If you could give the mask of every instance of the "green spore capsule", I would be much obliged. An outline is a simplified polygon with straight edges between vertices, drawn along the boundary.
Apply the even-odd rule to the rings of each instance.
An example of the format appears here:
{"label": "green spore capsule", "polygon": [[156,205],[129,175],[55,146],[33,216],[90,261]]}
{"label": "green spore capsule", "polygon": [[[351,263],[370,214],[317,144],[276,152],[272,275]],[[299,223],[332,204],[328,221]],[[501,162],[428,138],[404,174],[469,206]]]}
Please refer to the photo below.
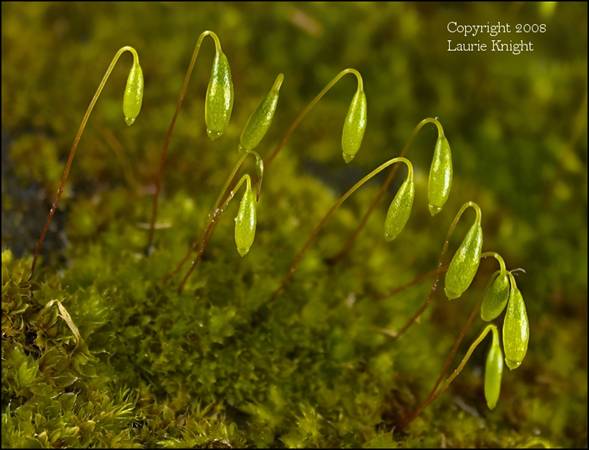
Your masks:
{"label": "green spore capsule", "polygon": [[358,86],[348,110],[343,127],[342,140],[343,160],[347,163],[351,162],[360,148],[366,127],[367,121],[367,106],[366,97],[362,87]]}
{"label": "green spore capsule", "polygon": [[134,58],[132,66],[127,79],[123,100],[123,108],[124,118],[127,125],[130,126],[134,123],[141,110],[144,87],[144,82],[142,70],[138,60],[138,58]]}
{"label": "green spore capsule", "polygon": [[450,300],[458,298],[463,294],[470,285],[478,269],[480,262],[483,239],[483,235],[479,216],[469,230],[465,238],[451,260],[445,276],[445,292],[448,299]]}
{"label": "green spore capsule", "polygon": [[526,308],[522,295],[517,287],[513,275],[509,273],[511,286],[511,290],[504,319],[502,332],[503,336],[503,342],[505,353],[505,361],[510,370],[515,369],[520,366],[526,354],[529,340],[529,326]]}
{"label": "green spore capsule", "polygon": [[407,178],[400,187],[392,201],[387,212],[385,223],[385,238],[388,242],[394,240],[401,232],[408,221],[412,208],[414,197],[414,186],[412,170],[409,170]]}
{"label": "green spore capsule", "polygon": [[493,276],[486,289],[482,303],[480,313],[482,320],[487,321],[491,321],[498,317],[504,310],[509,298],[510,292],[510,284],[507,271],[498,271],[493,274]]}
{"label": "green spore capsule", "polygon": [[243,257],[247,254],[254,240],[256,228],[256,197],[252,190],[249,175],[246,179],[246,189],[240,203],[238,213],[235,219],[235,241],[238,253]]}
{"label": "green spore capsule", "polygon": [[452,163],[451,149],[448,141],[444,134],[440,133],[436,142],[433,159],[430,168],[428,183],[428,205],[430,213],[433,216],[441,211],[448,198],[451,187],[453,174]]}
{"label": "green spore capsule", "polygon": [[205,120],[207,128],[207,134],[213,141],[222,135],[230,119],[232,111],[234,92],[230,68],[226,55],[218,48],[213,63],[209,83],[207,89],[205,104]]}
{"label": "green spore capsule", "polygon": [[248,119],[240,138],[240,151],[251,151],[258,145],[265,135],[271,124],[276,108],[279,97],[280,89],[284,79],[284,74],[279,74],[276,79],[271,89]]}
{"label": "green spore capsule", "polygon": [[499,398],[500,393],[503,365],[503,356],[500,345],[499,338],[499,334],[495,326],[492,330],[492,341],[486,359],[484,381],[484,392],[487,405],[490,410],[494,409]]}
{"label": "green spore capsule", "polygon": [[264,172],[264,165],[263,158],[259,157],[261,156],[255,152],[253,152],[255,157],[256,157],[256,170],[258,178],[257,184],[256,197],[256,201],[259,201],[259,198],[261,190],[263,180]]}

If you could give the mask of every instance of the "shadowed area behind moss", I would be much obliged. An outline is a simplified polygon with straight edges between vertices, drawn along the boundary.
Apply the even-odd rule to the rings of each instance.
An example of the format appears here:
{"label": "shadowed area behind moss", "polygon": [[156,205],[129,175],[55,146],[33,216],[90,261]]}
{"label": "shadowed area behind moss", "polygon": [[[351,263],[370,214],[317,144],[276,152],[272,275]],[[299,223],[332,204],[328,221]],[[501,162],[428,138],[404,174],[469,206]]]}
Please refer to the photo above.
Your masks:
{"label": "shadowed area behind moss", "polygon": [[[182,254],[187,240],[211,198],[204,195],[198,203],[181,192],[163,203],[161,220],[173,226],[158,232],[158,250],[147,259],[141,252],[145,232],[133,225],[141,208],[120,208],[120,216],[92,237],[83,237],[68,249],[67,268],[46,268],[31,300],[25,283],[30,258],[15,261],[7,251],[3,255],[4,368],[3,372],[4,442],[7,446],[117,446],[198,446],[231,445],[327,446],[352,445],[418,446],[439,445],[442,438],[456,446],[471,445],[524,444],[534,438],[534,427],[526,425],[535,408],[518,410],[525,415],[515,420],[520,428],[498,438],[495,430],[510,423],[510,411],[516,403],[541,401],[547,394],[524,389],[526,376],[535,377],[527,360],[523,370],[506,375],[499,407],[493,414],[483,409],[481,375],[465,374],[458,385],[455,403],[446,398],[429,410],[404,434],[390,433],[402,413],[412,409],[431,384],[452,338],[451,323],[461,324],[460,316],[446,321],[449,327],[425,320],[402,341],[392,345],[377,329],[401,323],[423,297],[423,287],[385,301],[370,298],[396,284],[389,280],[391,274],[412,275],[401,262],[411,243],[383,245],[380,226],[372,227],[358,250],[366,256],[361,261],[333,269],[325,265],[319,252],[314,250],[304,262],[301,273],[261,324],[251,328],[247,319],[268,299],[310,223],[326,209],[333,197],[312,178],[290,183],[293,168],[286,158],[273,175],[262,197],[260,223],[255,245],[245,259],[238,258],[231,239],[233,207],[221,222],[206,259],[181,296],[158,280]],[[71,315],[83,339],[79,345],[56,307],[42,308],[49,300],[58,299]],[[353,222],[344,210],[326,233],[325,243]],[[465,316],[465,309],[444,303],[433,313]],[[465,303],[480,294],[489,270],[480,272],[477,293],[465,296]],[[359,276],[373,266],[388,268],[377,277]],[[309,224],[291,212],[304,208]],[[564,429],[555,429],[552,439],[560,440]],[[121,189],[107,194],[124,197],[130,195]],[[423,199],[425,186],[420,184],[416,196]],[[75,237],[75,222],[69,225],[69,234]],[[451,426],[458,414],[461,428]],[[274,209],[262,208],[270,202]]]}

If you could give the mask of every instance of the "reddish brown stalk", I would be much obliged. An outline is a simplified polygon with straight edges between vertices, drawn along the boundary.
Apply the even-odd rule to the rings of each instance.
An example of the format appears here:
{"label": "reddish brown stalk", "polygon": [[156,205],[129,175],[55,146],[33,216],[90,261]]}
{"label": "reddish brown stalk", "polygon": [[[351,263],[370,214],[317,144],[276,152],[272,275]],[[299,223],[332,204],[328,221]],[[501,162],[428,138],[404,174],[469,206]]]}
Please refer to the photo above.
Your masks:
{"label": "reddish brown stalk", "polygon": [[479,215],[479,207],[474,203],[469,201],[462,206],[454,218],[450,226],[439,257],[436,272],[437,274],[429,293],[425,301],[414,314],[401,328],[395,335],[394,339],[400,338],[422,315],[431,303],[438,288],[441,275],[444,271],[442,269],[443,265],[443,260],[447,252],[450,238],[462,215],[467,208],[472,207]]}
{"label": "reddish brown stalk", "polygon": [[[209,220],[206,227],[198,239],[194,240],[185,255],[173,270],[165,275],[162,279],[162,283],[167,283],[172,278],[177,275],[184,265],[188,260],[193,252],[196,252],[195,258],[192,262],[190,272],[183,278],[183,284],[199,262],[216,226],[216,224],[222,211],[218,208],[216,208],[212,215],[209,216]],[[227,205],[225,204],[223,208]]]}
{"label": "reddish brown stalk", "polygon": [[451,364],[454,359],[458,349],[478,312],[482,299],[482,298],[476,302],[459,334],[445,360],[441,371],[434,385],[425,400],[420,404],[418,406],[415,411],[405,418],[400,425],[399,428],[404,428],[408,425],[430,404],[447,389],[442,389],[438,391],[438,389],[444,378],[448,373]]}
{"label": "reddish brown stalk", "polygon": [[296,117],[292,124],[290,126],[281,140],[270,153],[269,155],[264,158],[264,167],[267,169],[279,153],[284,147],[292,134],[298,127],[304,118],[327,92],[342,78],[346,75],[349,74],[356,76],[359,86],[362,86],[362,79],[358,71],[352,68],[346,68],[337,74],[307,105]]}
{"label": "reddish brown stalk", "polygon": [[140,185],[135,176],[128,158],[126,157],[123,145],[112,131],[101,126],[100,131],[106,143],[108,148],[112,150],[119,162],[122,168],[123,174],[128,184],[133,187],[135,192],[140,192]]}
{"label": "reddish brown stalk", "polygon": [[419,284],[423,281],[432,276],[437,274],[442,273],[447,269],[447,265],[442,265],[441,267],[437,267],[434,269],[424,273],[420,274],[408,282],[394,288],[386,293],[378,295],[375,299],[377,300],[381,300],[389,298],[407,289]]}
{"label": "reddish brown stalk", "polygon": [[[364,228],[370,216],[392,184],[395,178],[398,169],[397,165],[391,168],[391,169],[376,195],[370,204],[366,212],[358,225],[348,238],[340,251],[333,256],[328,258],[327,261],[331,266],[337,264],[343,259],[344,259],[351,249],[356,239]],[[399,155],[404,156],[406,152],[406,148],[404,148]]]}
{"label": "reddish brown stalk", "polygon": [[[183,258],[179,261],[175,268],[162,277],[161,281],[165,284],[172,278],[176,276],[190,257],[193,251],[197,251],[200,247],[200,245],[204,240],[206,236],[206,228],[199,238],[193,241],[188,250],[185,254]],[[209,221],[209,224],[213,222]]]}
{"label": "reddish brown stalk", "polygon": [[395,340],[400,338],[421,316],[425,311],[432,301],[437,290],[439,282],[439,276],[442,270],[438,269],[436,278],[433,283],[429,293],[426,299],[410,319],[402,326],[400,330],[395,333],[393,339]]}
{"label": "reddish brown stalk", "polygon": [[178,288],[178,293],[182,292],[187,281],[190,276],[200,261],[201,259],[207,244],[213,232],[219,217],[220,213],[214,215],[213,220],[210,221],[207,227],[204,231],[196,254],[189,269],[183,278]]}
{"label": "reddish brown stalk", "polygon": [[[198,238],[194,239],[189,248],[182,259],[177,263],[176,267],[162,278],[162,283],[167,283],[172,278],[178,274],[190,257],[193,252],[197,252],[197,257],[193,260],[191,270],[192,271],[196,265],[200,262],[200,258],[205,249],[216,226],[216,223],[221,212],[217,205],[209,215],[208,221],[204,230]],[[221,202],[224,197],[220,197]],[[230,179],[233,181],[234,177]]]}
{"label": "reddish brown stalk", "polygon": [[[401,428],[405,427],[411,422],[430,404],[444,392],[448,388],[449,383],[439,390],[438,389],[448,372],[451,364],[457,352],[458,348],[462,342],[476,315],[480,308],[482,301],[482,296],[475,304],[458,336],[453,345],[445,361],[442,369],[433,387],[425,400],[417,407],[415,411],[405,418],[401,424]],[[492,257],[496,259],[502,271],[506,271],[505,263],[502,257],[496,252],[489,251],[483,253],[481,256],[482,259]]]}
{"label": "reddish brown stalk", "polygon": [[[191,254],[201,248],[200,251],[204,253],[209,240],[216,226],[212,220],[218,220],[218,214],[222,214],[219,208],[240,169],[248,156],[253,155],[259,163],[263,160],[256,151],[246,151],[241,156],[234,166],[229,176],[226,180],[219,194],[211,211],[208,216],[208,221],[205,227],[205,231],[194,239],[186,253],[173,270],[163,277],[162,281],[166,282],[180,271],[189,258]],[[259,178],[257,182],[257,192],[256,197],[259,202],[263,173],[263,163],[262,161],[260,173],[260,165],[258,165],[258,174]],[[191,271],[194,270],[200,261],[200,258],[193,260]]]}
{"label": "reddish brown stalk", "polygon": [[311,231],[303,245],[294,257],[287,272],[283,277],[278,287],[273,293],[269,303],[273,303],[291,280],[299,266],[305,254],[311,246],[316,240],[321,230],[339,207],[355,192],[371,179],[392,165],[398,163],[402,163],[406,165],[408,170],[408,177],[412,177],[413,171],[412,165],[410,161],[403,157],[397,157],[388,160],[380,165],[353,185],[352,187],[339,197],[317,224]]}
{"label": "reddish brown stalk", "polygon": [[[304,118],[313,108],[317,103],[342,77],[348,74],[352,74],[357,77],[359,85],[362,83],[361,77],[355,69],[347,68],[338,73],[307,105],[297,116],[286,132],[283,137],[270,153],[270,154],[263,159],[263,165],[266,169],[285,146],[293,132],[296,130]],[[214,213],[225,196],[231,183],[234,179],[237,171],[243,162],[246,154],[238,162],[234,168],[232,173],[227,180],[218,197],[213,210],[213,214],[210,214],[205,230],[201,236],[193,241],[187,252],[174,269],[163,277],[163,282],[167,282],[169,279],[177,274],[188,260],[193,251],[202,253],[206,248],[208,240],[216,225],[212,221]],[[200,261],[200,257],[196,257],[193,261],[190,271],[191,273]],[[154,199],[154,206],[156,212],[157,209],[157,199]],[[209,229],[209,236],[205,231]],[[154,213],[152,219],[155,217],[155,211]]]}
{"label": "reddish brown stalk", "polygon": [[[178,293],[182,292],[188,279],[198,264],[203,255],[210,238],[222,213],[236,194],[237,190],[235,189],[230,191],[229,195],[221,205],[217,208],[215,210],[204,231],[199,241],[198,249],[189,269],[183,278],[178,288]],[[190,253],[192,253],[192,247]],[[178,271],[174,271],[175,274]]]}
{"label": "reddish brown stalk", "polygon": [[[234,185],[225,200],[220,205],[220,202],[223,197],[222,195],[219,196],[213,212],[199,242],[196,255],[192,262],[191,266],[182,280],[178,289],[179,294],[183,291],[184,286],[190,276],[197,266],[204,252],[221,215],[245,181],[249,187],[250,179],[249,175],[243,175],[241,179]],[[259,199],[260,187],[262,182],[263,172],[260,172],[257,182],[257,199]],[[245,157],[243,157],[228,180],[233,179],[235,174],[241,165]],[[256,155],[261,162],[261,159],[255,152],[247,152]]]}
{"label": "reddish brown stalk", "polygon": [[413,324],[415,324],[431,303],[437,291],[441,275],[444,271],[443,267],[447,267],[447,265],[444,266],[442,262],[448,247],[448,240],[446,240],[439,258],[437,267],[434,272],[436,275],[426,299],[418,309],[405,323],[401,328],[401,329],[394,333],[393,339],[396,340],[400,338]]}
{"label": "reddish brown stalk", "polygon": [[116,64],[125,51],[131,52],[135,60],[138,60],[137,52],[132,47],[124,46],[117,51],[105,73],[96,91],[89,104],[83,117],[69,152],[68,157],[59,184],[56,194],[40,236],[35,246],[33,253],[33,257],[29,279],[33,277],[37,261],[50,225],[57,209],[65,187],[81,138],[86,127],[90,116],[100,95]]}
{"label": "reddish brown stalk", "polygon": [[[327,92],[342,78],[348,74],[354,75],[357,79],[359,86],[362,86],[362,79],[359,73],[353,68],[347,68],[338,73],[306,106],[297,116],[286,132],[283,137],[270,153],[263,161],[263,165],[266,169],[285,146],[293,132],[296,130],[304,118]],[[188,260],[193,251],[202,254],[206,248],[207,243],[210,236],[205,231],[199,238],[194,240],[186,254],[179,262],[175,268],[163,278],[164,283],[177,274]],[[235,167],[231,176],[229,177],[221,191],[213,210],[216,210],[229,189],[230,184],[233,180],[237,171],[243,162],[242,158]],[[212,233],[216,225],[212,221],[213,215],[209,215],[209,219],[205,229]],[[200,256],[194,259],[189,272],[191,273],[200,262]]]}
{"label": "reddish brown stalk", "polygon": [[207,36],[211,36],[215,43],[216,48],[220,49],[220,44],[216,35],[210,31],[204,31],[198,38],[193,51],[190,63],[185,74],[184,80],[178,97],[174,114],[167,130],[162,150],[158,170],[155,179],[155,188],[152,205],[152,211],[149,228],[147,244],[145,250],[146,254],[150,253],[152,248],[158,209],[158,202],[161,189],[162,181],[170,143],[177,119],[185,99],[192,74],[203,39]]}
{"label": "reddish brown stalk", "polygon": [[[390,169],[387,177],[366,211],[357,227],[348,238],[340,251],[329,259],[329,263],[334,265],[340,262],[349,252],[351,250],[356,239],[365,227],[370,216],[392,184],[395,178],[398,168],[394,167]],[[433,123],[440,129],[441,127],[436,118],[426,118],[419,122],[413,130],[409,138],[398,156],[405,156],[422,127],[429,123]]]}

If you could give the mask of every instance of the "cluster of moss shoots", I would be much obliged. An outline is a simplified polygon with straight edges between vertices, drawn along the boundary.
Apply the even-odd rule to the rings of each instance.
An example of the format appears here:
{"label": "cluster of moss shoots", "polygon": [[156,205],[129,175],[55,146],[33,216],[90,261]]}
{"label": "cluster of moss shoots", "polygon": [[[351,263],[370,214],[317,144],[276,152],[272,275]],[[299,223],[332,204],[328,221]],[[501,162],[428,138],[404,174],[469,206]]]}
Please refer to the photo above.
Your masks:
{"label": "cluster of moss shoots", "polygon": [[[526,354],[529,340],[529,327],[525,304],[513,273],[523,269],[508,270],[503,259],[497,252],[483,251],[482,213],[478,205],[470,200],[462,206],[451,223],[434,273],[435,278],[428,296],[413,316],[396,332],[382,330],[393,340],[397,340],[415,323],[431,303],[441,277],[445,272],[444,289],[447,300],[458,300],[472,283],[482,258],[493,257],[500,267],[492,276],[482,300],[477,302],[448,355],[441,372],[429,394],[412,412],[404,417],[398,427],[405,427],[447,388],[460,373],[479,344],[491,333],[491,340],[486,359],[484,383],[484,394],[488,408],[493,409],[499,399],[504,360],[508,368],[513,370],[520,366]],[[263,175],[307,114],[334,85],[347,74],[356,76],[357,87],[344,120],[341,140],[342,154],[345,163],[350,163],[359,151],[367,124],[367,102],[361,75],[356,69],[348,68],[338,73],[299,114],[274,149],[263,159],[255,150],[269,129],[275,113],[284,76],[279,74],[268,92],[248,119],[240,137],[237,160],[212,207],[202,232],[196,237],[174,269],[163,277],[162,284],[169,287],[189,261],[188,268],[175,287],[180,293],[200,262],[219,219],[237,193],[244,188],[235,220],[234,237],[237,251],[241,257],[246,256],[255,240],[257,210],[261,197]],[[427,124],[435,125],[438,133],[428,179],[428,208],[432,216],[440,212],[449,197],[453,176],[451,148],[442,126],[437,118],[426,118],[417,124],[399,155],[382,163],[341,195],[314,228],[293,259],[288,270],[264,307],[271,307],[291,281],[307,251],[316,240],[321,230],[334,213],[349,197],[380,172],[390,168],[388,176],[356,228],[339,252],[329,260],[334,264],[345,257],[373,211],[394,180],[399,164],[406,166],[406,176],[390,203],[384,225],[384,239],[391,242],[400,235],[410,218],[415,192],[412,162],[404,156],[418,132]],[[154,246],[159,197],[170,143],[178,115],[182,107],[201,45],[205,37],[211,37],[215,45],[215,54],[205,99],[205,121],[209,138],[216,141],[222,135],[230,120],[233,106],[234,92],[229,63],[215,32],[205,31],[198,37],[179,95],[175,111],[166,134],[156,175],[150,224],[145,250],[146,255],[150,254]],[[131,46],[125,46],[117,51],[87,109],[72,145],[54,201],[34,250],[30,277],[32,278],[49,226],[57,208],[81,138],[91,113],[112,71],[123,53],[130,52],[134,59],[127,80],[123,100],[124,121],[131,126],[141,111],[144,85],[138,54]],[[478,310],[483,321],[489,322],[473,342],[456,368],[450,373],[452,361]],[[448,264],[446,258],[450,239],[460,219],[469,208],[475,212],[474,221]],[[255,158],[255,175],[246,173],[237,178],[248,156]],[[505,310],[501,338],[495,322]]]}

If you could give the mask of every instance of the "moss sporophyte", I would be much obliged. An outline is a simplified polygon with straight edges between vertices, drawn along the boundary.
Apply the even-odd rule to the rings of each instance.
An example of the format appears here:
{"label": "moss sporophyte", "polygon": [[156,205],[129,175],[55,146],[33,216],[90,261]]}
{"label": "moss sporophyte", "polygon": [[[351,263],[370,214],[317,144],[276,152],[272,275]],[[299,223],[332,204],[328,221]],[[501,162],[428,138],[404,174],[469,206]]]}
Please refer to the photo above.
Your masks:
{"label": "moss sporophyte", "polygon": [[[434,153],[429,173],[428,184],[428,208],[432,216],[440,212],[449,197],[452,181],[453,172],[450,146],[441,123],[437,118],[428,117],[420,121],[414,128],[409,138],[398,155],[405,156],[411,147],[414,140],[424,126],[430,123],[436,127],[438,135],[434,149]],[[394,181],[398,166],[394,166],[390,170],[382,186],[369,205],[358,225],[348,238],[340,250],[333,256],[328,259],[332,265],[342,261],[351,250],[355,241],[365,226],[376,207]]]}
{"label": "moss sporophyte", "polygon": [[[284,74],[278,74],[270,90],[249,117],[241,134],[238,150],[241,155],[226,180],[209,214],[207,223],[201,235],[193,241],[187,252],[174,269],[164,277],[165,282],[179,272],[188,260],[191,254],[195,251],[195,256],[190,267],[179,285],[179,291],[182,291],[186,282],[199,263],[219,218],[233,197],[233,192],[237,190],[237,185],[227,197],[227,193],[236,175],[243,165],[248,156],[254,156],[256,161],[257,183],[256,202],[259,201],[264,171],[264,160],[254,149],[260,143],[267,132],[272,122],[279,98],[280,90],[284,80]],[[250,223],[253,218],[253,228],[255,232],[255,210],[252,202],[247,200],[252,196],[247,192],[251,191],[250,178],[248,178],[246,193],[240,206],[240,212],[246,210],[253,211],[253,215],[249,213]],[[238,225],[243,221],[237,220],[236,225],[236,242],[239,254],[243,256],[250,250],[248,245],[247,250],[238,243],[238,230],[240,230],[239,236],[243,238],[243,226]],[[238,214],[238,219],[243,216]],[[253,233],[251,239],[253,243]]]}
{"label": "moss sporophyte", "polygon": [[143,97],[144,83],[142,70],[139,61],[139,57],[135,49],[130,46],[124,46],[116,52],[87,108],[77,132],[70,150],[68,156],[59,184],[56,195],[41,233],[33,252],[33,256],[30,277],[33,278],[37,260],[40,254],[45,238],[53,217],[58,207],[79,143],[95,105],[112,72],[123,53],[130,52],[133,58],[133,63],[130,72],[128,76],[123,98],[123,108],[124,118],[127,125],[132,125],[139,114],[141,109]]}
{"label": "moss sporophyte", "polygon": [[[504,274],[508,276],[510,284],[508,290],[500,289],[495,285],[498,275],[493,273],[492,279],[488,286],[483,298],[476,302],[469,316],[457,337],[445,361],[439,376],[429,394],[412,413],[408,414],[402,422],[400,427],[405,427],[410,423],[430,404],[444,392],[463,369],[478,345],[482,342],[490,330],[493,334],[492,341],[487,356],[485,366],[484,393],[488,409],[494,409],[499,398],[501,381],[504,361],[511,370],[519,367],[525,356],[527,349],[529,337],[529,332],[525,305],[520,292],[517,288],[513,272],[518,269],[507,271],[503,258],[497,252],[483,252],[481,258],[493,257],[500,265],[499,275]],[[503,324],[503,353],[501,350],[498,330],[496,324],[488,324],[473,342],[458,366],[446,379],[448,371],[462,341],[479,311],[481,318],[486,321],[493,320],[489,318],[489,306],[495,307],[492,316],[496,313],[494,320],[503,310],[496,306],[513,300],[512,310],[506,312]],[[484,314],[481,304],[486,305]]]}
{"label": "moss sporophyte", "polygon": [[208,135],[213,141],[221,136],[230,119],[233,106],[234,89],[228,60],[222,49],[219,38],[214,32],[208,30],[201,33],[197,39],[180,91],[173,116],[167,130],[162,149],[158,168],[155,179],[155,190],[153,198],[149,231],[146,249],[146,254],[151,251],[154,235],[158,209],[158,201],[161,190],[162,181],[170,143],[179,113],[182,108],[194,67],[204,38],[208,36],[213,40],[215,47],[215,54],[206,94],[205,109],[205,119]]}
{"label": "moss sporophyte", "polygon": [[351,102],[343,125],[341,141],[343,159],[347,163],[351,162],[359,150],[362,142],[367,123],[367,105],[362,76],[356,69],[350,68],[346,68],[338,73],[305,107],[296,117],[285,133],[283,137],[264,160],[267,168],[270,165],[289,140],[292,134],[299,126],[302,121],[320,100],[345,76],[349,74],[355,76],[357,81],[357,88]]}
{"label": "moss sporophyte", "polygon": [[[483,258],[495,258],[500,268],[491,277],[483,297],[477,301],[459,333],[428,396],[410,413],[404,416],[401,426],[406,426],[447,389],[463,369],[478,346],[490,332],[492,336],[485,364],[484,395],[489,410],[495,408],[499,399],[504,360],[509,369],[519,368],[527,352],[529,337],[529,326],[525,304],[512,272],[508,271],[502,257],[497,252],[482,252],[483,242],[482,213],[478,204],[470,200],[463,204],[451,222],[435,268],[427,276],[435,277],[426,299],[398,330],[385,332],[390,338],[382,345],[392,345],[414,325],[434,300],[444,273],[444,293],[448,300],[459,300],[472,284]],[[337,82],[350,73],[356,78],[356,88],[344,120],[341,136],[342,159],[349,164],[359,152],[367,126],[367,103],[362,76],[356,69],[348,68],[338,73],[296,117],[281,139],[264,159],[256,150],[272,125],[285,75],[278,74],[269,90],[248,118],[241,133],[237,147],[237,161],[230,171],[206,219],[203,229],[188,246],[186,254],[162,280],[168,283],[191,259],[191,264],[176,288],[182,293],[189,278],[200,262],[221,216],[238,192],[243,191],[235,217],[234,246],[246,265],[252,258],[245,258],[255,241],[261,190],[264,173],[285,146],[293,132],[312,109]],[[427,124],[435,125],[438,134],[429,171],[427,191],[427,207],[431,216],[438,214],[447,202],[451,189],[453,176],[451,148],[438,118],[425,118],[417,124],[399,155],[387,160],[362,177],[337,199],[312,229],[293,257],[288,269],[268,298],[261,302],[258,311],[269,311],[286,292],[305,255],[317,239],[324,226],[345,201],[369,181],[385,170],[390,169],[387,177],[356,228],[341,250],[331,260],[332,264],[342,260],[363,228],[372,212],[391,184],[400,164],[406,167],[406,176],[392,198],[384,220],[384,237],[387,242],[398,240],[409,222],[414,203],[415,189],[413,163],[405,156],[419,131]],[[234,101],[234,91],[229,63],[216,34],[206,30],[198,38],[179,93],[174,114],[166,132],[156,176],[146,255],[154,248],[154,234],[159,198],[169,146],[178,115],[182,107],[200,48],[205,37],[211,37],[215,45],[215,53],[205,100],[205,120],[208,137],[213,141],[223,134],[230,120]],[[71,148],[53,205],[33,254],[30,279],[33,273],[47,231],[60,199],[81,137],[96,102],[118,59],[127,50],[133,55],[133,64],[129,73],[123,99],[124,122],[132,125],[141,110],[143,94],[143,76],[136,50],[125,45],[116,53],[86,111]],[[496,321],[505,310],[501,340],[496,323],[488,323],[475,339],[454,371],[449,373],[450,367],[478,312],[484,322]],[[475,218],[452,257],[447,259],[450,239],[467,209],[474,210]],[[84,339],[62,302],[54,300],[58,312],[76,337],[77,346]],[[233,331],[233,338],[261,317],[254,312],[241,328]],[[254,170],[249,173],[241,173],[248,157],[253,158]],[[422,280],[421,276],[395,292],[410,287]],[[9,254],[2,253],[3,267],[10,262]]]}
{"label": "moss sporophyte", "polygon": [[510,271],[509,276],[510,283],[509,296],[503,326],[503,337],[505,353],[505,360],[509,369],[514,369],[520,366],[527,352],[529,337],[529,327],[526,308],[522,295],[516,284],[515,278]]}
{"label": "moss sporophyte", "polygon": [[[472,282],[479,266],[483,241],[483,234],[481,224],[481,212],[479,206],[473,203],[472,205],[476,212],[475,222],[473,223],[463,241],[453,257],[446,272],[444,289],[447,297],[451,300],[458,298],[466,291]],[[466,208],[465,208],[458,214],[460,215]]]}
{"label": "moss sporophyte", "polygon": [[413,194],[414,190],[413,181],[413,167],[410,161],[404,157],[397,157],[389,160],[379,166],[356,183],[341,196],[336,201],[310,233],[307,239],[293,259],[286,274],[282,279],[279,286],[275,291],[272,297],[271,301],[275,300],[292,278],[302,260],[304,255],[317,238],[319,233],[329,219],[340,206],[355,192],[371,179],[390,166],[397,163],[403,163],[407,168],[407,178],[393,199],[389,208],[385,222],[385,239],[391,240],[398,236],[404,227],[409,217],[413,202]]}

